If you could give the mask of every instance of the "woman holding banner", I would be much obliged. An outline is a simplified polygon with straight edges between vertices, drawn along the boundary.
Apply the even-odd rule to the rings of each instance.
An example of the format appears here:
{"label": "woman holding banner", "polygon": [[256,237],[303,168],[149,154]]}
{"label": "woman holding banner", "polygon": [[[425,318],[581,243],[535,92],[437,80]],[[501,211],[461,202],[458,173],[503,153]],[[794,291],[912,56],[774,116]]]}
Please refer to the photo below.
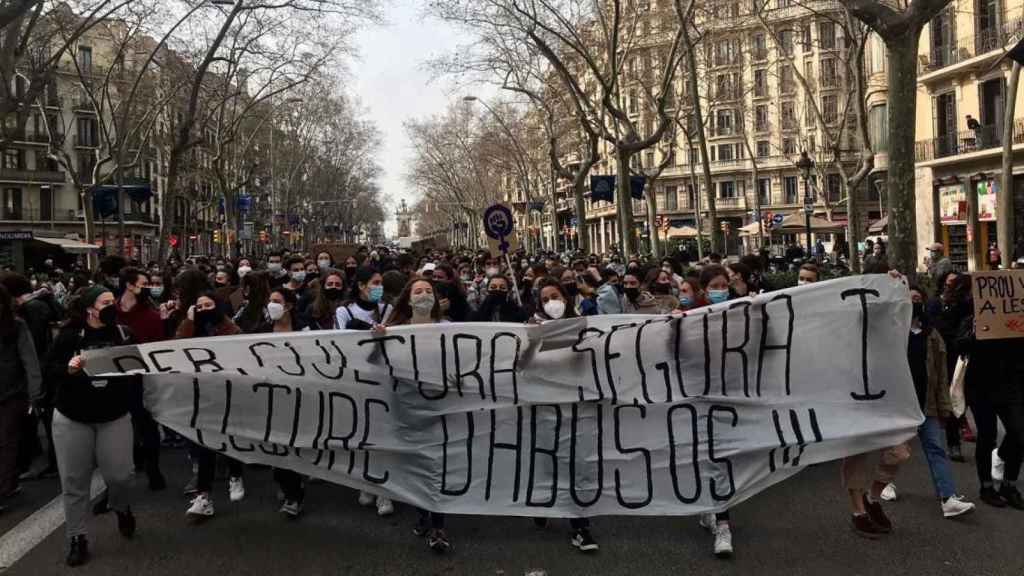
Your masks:
{"label": "woman holding banner", "polygon": [[[396,302],[393,313],[387,322],[388,326],[442,323],[440,303],[435,294],[433,282],[417,277],[408,283]],[[416,536],[426,536],[428,547],[438,553],[446,553],[453,550],[445,529],[445,514],[419,509],[419,519],[413,531]],[[374,332],[381,334],[387,330],[380,324],[373,326]],[[384,498],[378,497],[378,503]],[[360,500],[364,498],[361,493]]]}
{"label": "woman holding banner", "polygon": [[[729,510],[719,513],[701,514],[700,525],[715,536],[713,550],[716,557],[725,558],[732,556],[733,552]],[[700,278],[701,288],[707,299],[709,304],[716,304],[727,301],[731,296],[729,272],[725,267],[717,264],[705,266],[701,271]]]}
{"label": "woman holding banner", "polygon": [[93,377],[86,375],[81,351],[132,344],[130,331],[116,321],[117,310],[113,292],[102,285],[94,285],[83,292],[77,303],[78,308],[60,330],[44,363],[45,377],[56,388],[56,407],[53,419],[53,437],[62,488],[66,531],[70,546],[65,562],[70,566],[78,566],[88,561],[89,555],[85,521],[89,507],[93,472],[98,467],[107,486],[110,508],[116,512],[118,528],[124,539],[133,538],[137,524],[130,508],[133,478],[133,432],[129,410],[136,387],[141,386],[140,376]]}
{"label": "woman holding banner", "polygon": [[[223,306],[216,292],[208,291],[198,297],[195,304],[188,309],[186,317],[179,325],[175,335],[175,339],[222,336],[229,336],[242,333],[241,329],[229,318],[224,314]],[[192,460],[196,465],[196,477],[195,494],[186,512],[187,517],[195,519],[205,519],[214,516],[213,500],[210,496],[216,465],[216,452],[207,447],[192,442],[189,452]],[[235,459],[228,457],[229,477],[229,498],[231,502],[238,502],[244,499],[243,464]]]}
{"label": "woman holding banner", "polygon": [[[351,302],[337,308],[335,319],[336,328],[352,330],[368,330],[375,326],[383,325],[392,312],[393,307],[382,301],[384,293],[383,276],[373,268],[365,266],[355,269],[350,275]],[[378,516],[390,516],[394,510],[392,501],[385,497],[377,497],[361,490],[358,501],[361,506],[371,506],[376,504]]]}
{"label": "woman holding banner", "polygon": [[[568,297],[559,281],[551,276],[537,280],[538,299],[537,304],[537,312],[529,323],[542,324],[549,321],[577,317]],[[599,546],[590,531],[590,520],[586,518],[571,518],[570,523],[573,533],[571,544],[582,552],[593,552],[598,550]],[[534,524],[540,528],[546,527],[548,518],[534,518]]]}

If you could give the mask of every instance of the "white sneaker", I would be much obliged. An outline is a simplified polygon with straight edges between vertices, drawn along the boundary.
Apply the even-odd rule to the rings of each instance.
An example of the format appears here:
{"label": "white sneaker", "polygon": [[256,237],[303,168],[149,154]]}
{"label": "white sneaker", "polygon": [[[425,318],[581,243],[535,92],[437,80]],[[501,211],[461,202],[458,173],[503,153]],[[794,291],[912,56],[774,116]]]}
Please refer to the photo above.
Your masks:
{"label": "white sneaker", "polygon": [[715,530],[714,553],[717,558],[727,558],[732,556],[733,551],[732,539],[730,525],[726,522],[719,522]]}
{"label": "white sneaker", "polygon": [[300,502],[291,500],[285,500],[279,511],[287,516],[294,518],[298,517],[302,511],[302,506]]}
{"label": "white sneaker", "polygon": [[358,505],[367,507],[373,505],[376,499],[374,495],[364,491],[359,492]]}
{"label": "white sneaker", "polygon": [[716,523],[715,513],[706,513],[700,515],[699,521],[699,525],[713,534],[715,533]]}
{"label": "white sneaker", "polygon": [[898,497],[894,483],[888,483],[881,492],[880,496],[883,501],[890,501],[888,502],[896,501]]}
{"label": "white sneaker", "polygon": [[394,511],[394,507],[392,502],[389,498],[383,497],[377,497],[376,502],[377,512],[379,516],[383,517],[391,515]]}
{"label": "white sneaker", "polygon": [[975,505],[965,500],[963,496],[955,495],[942,502],[941,506],[943,514],[945,518],[953,518],[970,512],[975,509]]}
{"label": "white sneaker", "polygon": [[245,495],[245,489],[243,479],[240,477],[229,479],[229,497],[231,502],[238,502],[244,499]]}
{"label": "white sneaker", "polygon": [[190,503],[190,505],[186,513],[187,516],[204,517],[212,517],[214,514],[214,507],[211,499],[204,492],[196,495]]}
{"label": "white sneaker", "polygon": [[998,454],[998,448],[994,448],[992,452],[992,460],[991,475],[994,482],[998,485],[1003,481],[1005,464]]}

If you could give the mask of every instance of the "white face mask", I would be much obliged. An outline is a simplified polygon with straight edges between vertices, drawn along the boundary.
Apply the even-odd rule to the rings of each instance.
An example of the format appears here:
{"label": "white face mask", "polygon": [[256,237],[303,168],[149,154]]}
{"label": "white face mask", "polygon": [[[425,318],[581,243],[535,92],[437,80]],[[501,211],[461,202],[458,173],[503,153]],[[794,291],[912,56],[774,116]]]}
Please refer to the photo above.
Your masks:
{"label": "white face mask", "polygon": [[420,294],[411,296],[410,300],[410,304],[414,311],[419,314],[430,314],[435,304],[435,297],[431,294]]}
{"label": "white face mask", "polygon": [[240,278],[244,277],[247,274],[252,271],[251,267],[247,266],[242,266],[237,269],[237,273]]}
{"label": "white face mask", "polygon": [[805,285],[810,283],[808,280],[804,279],[800,278],[802,279],[798,279],[797,285]]}
{"label": "white face mask", "polygon": [[271,320],[276,321],[280,319],[284,316],[285,310],[284,305],[279,303],[271,302],[267,304],[267,313]]}
{"label": "white face mask", "polygon": [[499,270],[495,267],[488,267],[486,270],[486,274],[488,278],[495,276],[499,273]]}
{"label": "white face mask", "polygon": [[545,314],[552,319],[559,319],[563,317],[565,312],[566,306],[565,302],[561,300],[549,300],[543,307]]}
{"label": "white face mask", "polygon": [[318,267],[322,270],[324,270],[331,267],[331,261],[326,259],[320,259],[322,260],[318,260]]}

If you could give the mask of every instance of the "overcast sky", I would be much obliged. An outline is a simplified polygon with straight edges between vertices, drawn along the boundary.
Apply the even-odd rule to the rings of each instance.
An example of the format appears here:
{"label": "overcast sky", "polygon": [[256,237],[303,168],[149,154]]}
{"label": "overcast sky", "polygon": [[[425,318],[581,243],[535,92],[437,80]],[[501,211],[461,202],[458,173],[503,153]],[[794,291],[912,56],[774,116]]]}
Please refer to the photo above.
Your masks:
{"label": "overcast sky", "polygon": [[423,68],[424,62],[431,57],[453,51],[460,43],[455,30],[439,21],[425,18],[422,7],[426,0],[388,0],[385,11],[388,22],[387,26],[370,28],[360,32],[357,41],[361,58],[351,66],[354,85],[350,88],[361,100],[383,135],[383,148],[379,161],[385,173],[381,183],[383,193],[392,199],[387,233],[393,232],[393,211],[403,197],[410,201],[416,196],[404,181],[412,151],[403,128],[403,122],[408,119],[425,117],[443,111],[449,100],[460,95],[448,94],[449,86],[443,81],[430,82],[430,76]]}

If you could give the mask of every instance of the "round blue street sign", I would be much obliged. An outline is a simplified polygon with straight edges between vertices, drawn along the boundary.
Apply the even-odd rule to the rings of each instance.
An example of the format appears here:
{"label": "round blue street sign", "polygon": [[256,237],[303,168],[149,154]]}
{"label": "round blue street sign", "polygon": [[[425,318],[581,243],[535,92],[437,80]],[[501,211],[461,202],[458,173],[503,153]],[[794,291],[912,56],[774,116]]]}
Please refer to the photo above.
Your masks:
{"label": "round blue street sign", "polygon": [[784,220],[784,216],[779,213],[775,213],[772,218],[772,222],[775,224],[779,224]]}

